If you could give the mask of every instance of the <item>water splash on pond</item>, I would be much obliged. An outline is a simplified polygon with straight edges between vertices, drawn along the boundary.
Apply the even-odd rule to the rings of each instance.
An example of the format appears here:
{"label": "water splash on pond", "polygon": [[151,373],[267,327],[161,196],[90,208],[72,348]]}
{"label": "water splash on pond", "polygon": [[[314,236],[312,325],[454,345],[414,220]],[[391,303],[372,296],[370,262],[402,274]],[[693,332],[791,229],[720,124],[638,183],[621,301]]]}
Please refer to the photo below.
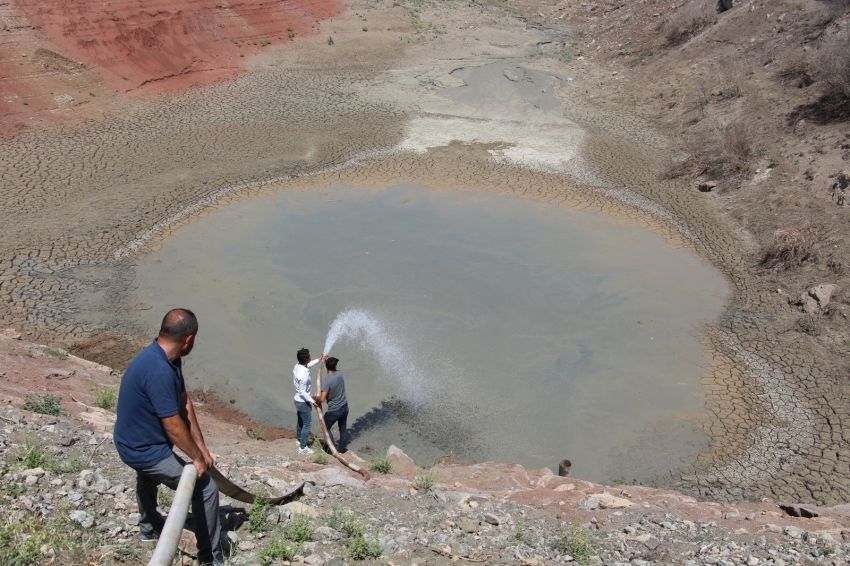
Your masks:
{"label": "water splash on pond", "polygon": [[424,395],[424,377],[421,369],[414,361],[409,350],[402,347],[398,337],[391,336],[386,327],[376,316],[363,309],[350,309],[339,314],[331,325],[325,343],[324,354],[328,354],[335,343],[341,339],[355,343],[361,350],[372,353],[386,374],[393,377],[399,386],[399,393],[405,400],[421,403]]}

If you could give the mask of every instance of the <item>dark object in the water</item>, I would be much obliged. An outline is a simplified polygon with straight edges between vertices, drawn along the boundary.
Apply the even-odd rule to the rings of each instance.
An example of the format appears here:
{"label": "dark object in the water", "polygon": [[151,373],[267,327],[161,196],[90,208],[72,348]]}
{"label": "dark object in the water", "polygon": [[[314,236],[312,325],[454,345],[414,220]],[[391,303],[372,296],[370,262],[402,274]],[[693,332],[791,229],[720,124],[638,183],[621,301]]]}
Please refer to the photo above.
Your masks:
{"label": "dark object in the water", "polygon": [[566,459],[559,462],[558,469],[558,475],[562,477],[568,477],[570,473],[571,465],[571,461]]}

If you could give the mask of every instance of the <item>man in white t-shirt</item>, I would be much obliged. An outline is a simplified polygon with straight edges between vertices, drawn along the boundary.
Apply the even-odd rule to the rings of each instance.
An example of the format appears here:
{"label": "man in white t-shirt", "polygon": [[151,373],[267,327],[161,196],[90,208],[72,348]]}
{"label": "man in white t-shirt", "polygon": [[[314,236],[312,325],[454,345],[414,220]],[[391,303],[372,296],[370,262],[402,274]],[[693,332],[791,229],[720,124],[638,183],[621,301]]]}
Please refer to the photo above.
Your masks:
{"label": "man in white t-shirt", "polygon": [[311,360],[309,349],[303,348],[297,352],[297,363],[293,369],[293,380],[295,388],[294,402],[297,413],[297,423],[296,432],[299,448],[299,453],[309,455],[314,454],[313,450],[306,444],[311,427],[312,410],[316,403],[311,395],[312,389],[309,369],[324,359],[324,355],[317,359]]}

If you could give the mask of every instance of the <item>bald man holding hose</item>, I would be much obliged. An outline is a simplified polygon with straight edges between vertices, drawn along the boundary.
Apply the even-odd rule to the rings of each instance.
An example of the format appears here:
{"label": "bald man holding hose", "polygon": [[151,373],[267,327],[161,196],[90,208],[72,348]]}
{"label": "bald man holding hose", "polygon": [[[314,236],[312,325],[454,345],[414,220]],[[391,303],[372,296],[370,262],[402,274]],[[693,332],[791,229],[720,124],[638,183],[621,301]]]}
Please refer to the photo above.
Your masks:
{"label": "bald man holding hose", "polygon": [[143,541],[156,540],[163,529],[164,519],[157,509],[157,491],[160,484],[176,489],[186,463],[171,450],[176,444],[190,459],[199,474],[192,498],[192,508],[200,565],[223,566],[224,562],[219,546],[220,531],[218,487],[206,472],[214,463],[199,427],[193,404],[186,391],[182,370],[182,357],[192,352],[199,325],[193,312],[187,309],[175,309],[168,312],[163,319],[158,337],[131,362],[121,381],[114,432],[114,443],[123,462],[135,470],[137,475],[136,493],[140,516],[138,537]]}

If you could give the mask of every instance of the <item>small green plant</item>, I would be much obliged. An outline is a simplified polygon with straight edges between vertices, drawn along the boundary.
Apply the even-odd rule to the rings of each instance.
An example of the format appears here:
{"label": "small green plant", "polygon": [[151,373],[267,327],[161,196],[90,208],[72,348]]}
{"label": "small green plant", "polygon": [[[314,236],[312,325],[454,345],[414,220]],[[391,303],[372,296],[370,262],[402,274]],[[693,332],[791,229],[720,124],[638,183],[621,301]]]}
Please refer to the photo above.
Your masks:
{"label": "small green plant", "polygon": [[61,406],[61,397],[48,394],[43,395],[33,393],[26,395],[23,408],[26,410],[41,414],[55,416],[59,416],[65,413]]}
{"label": "small green plant", "polygon": [[248,519],[248,523],[249,531],[253,534],[265,533],[272,529],[275,525],[268,518],[270,506],[266,499],[267,493],[262,489],[257,492],[258,499],[252,506],[249,512]]}
{"label": "small green plant", "polygon": [[578,564],[588,564],[590,559],[594,552],[591,538],[589,533],[580,528],[575,526],[575,524],[571,524],[569,530],[563,530],[557,534],[550,544],[550,547],[555,550],[572,556]]}
{"label": "small green plant", "polygon": [[[25,355],[28,357],[34,357],[34,352],[33,348],[29,347],[28,347],[25,352]],[[23,103],[26,104],[26,103],[27,102]]]}
{"label": "small green plant", "polygon": [[334,41],[332,36],[329,36],[327,40],[327,43],[329,46],[334,45]]}
{"label": "small green plant", "polygon": [[779,159],[778,159],[774,157],[770,159],[770,161],[768,165],[768,169],[772,169],[778,167],[779,163]]}
{"label": "small green plant", "polygon": [[29,437],[25,437],[23,445],[19,449],[17,455],[17,459],[22,463],[24,467],[29,469],[34,468],[50,468],[54,461],[53,456],[44,445],[38,442],[33,442]]}
{"label": "small green plant", "polygon": [[261,565],[265,566],[277,560],[285,562],[290,562],[299,551],[299,547],[289,543],[281,532],[277,532],[271,538],[267,546],[258,553],[257,557]]}
{"label": "small green plant", "polygon": [[94,406],[114,413],[117,405],[117,391],[115,387],[108,387],[102,388],[96,383],[92,383],[90,387],[92,394],[92,402]]}
{"label": "small green plant", "polygon": [[621,476],[621,477],[614,479],[611,484],[612,486],[627,485],[628,481],[625,476]]}
{"label": "small green plant", "polygon": [[22,100],[22,104],[26,106],[28,105],[28,101],[24,100],[23,102]]}
{"label": "small green plant", "polygon": [[292,31],[290,31],[287,33],[287,37],[291,40],[294,39],[295,35],[296,34]]}
{"label": "small green plant", "polygon": [[69,354],[65,351],[60,349],[55,350],[50,348],[46,348],[43,350],[44,354],[45,354],[60,360],[66,360]]}
{"label": "small green plant", "polygon": [[313,536],[314,528],[308,516],[302,514],[298,514],[293,516],[289,522],[285,527],[283,532],[287,539],[293,542],[298,543],[308,542],[312,540]]}
{"label": "small green plant", "polygon": [[346,553],[354,560],[363,560],[367,558],[378,558],[381,554],[381,548],[379,542],[372,537],[361,534],[351,539]]}
{"label": "small green plant", "polygon": [[340,533],[347,538],[352,538],[363,535],[364,531],[359,515],[349,508],[344,510],[334,510],[327,518],[327,525]]}
{"label": "small green plant", "polygon": [[391,473],[392,469],[392,465],[390,459],[387,457],[383,456],[371,459],[370,464],[370,471],[377,472],[383,474],[387,474]]}
{"label": "small green plant", "polygon": [[255,425],[247,429],[247,434],[248,432],[249,437],[255,440],[263,440],[266,432],[265,428],[259,425]]}
{"label": "small green plant", "polygon": [[439,481],[435,472],[431,469],[427,470],[421,470],[419,474],[414,477],[414,483],[418,489],[427,490],[434,486]]}
{"label": "small green plant", "polygon": [[515,525],[515,530],[513,538],[514,541],[523,542],[528,542],[525,533],[524,525],[521,521],[517,521]]}
{"label": "small green plant", "polygon": [[264,47],[271,44],[272,43],[270,39],[266,38],[267,39],[263,39],[260,43],[260,45]]}
{"label": "small green plant", "polygon": [[76,473],[81,471],[85,468],[85,464],[82,459],[80,452],[78,450],[74,450],[70,457],[66,459],[61,463],[59,463],[50,470],[53,473]]}
{"label": "small green plant", "polygon": [[128,81],[127,75],[122,75],[122,79],[126,81],[127,79]]}
{"label": "small green plant", "polygon": [[363,32],[368,32],[368,28],[367,26],[363,26],[362,29]]}
{"label": "small green plant", "polygon": [[39,549],[45,541],[47,534],[38,519],[31,514],[24,522],[20,523],[4,520],[0,524],[0,563],[21,566],[27,566],[40,564],[44,557]]}
{"label": "small green plant", "polygon": [[91,91],[90,90],[89,95],[90,97],[94,97],[96,95]]}
{"label": "small green plant", "polygon": [[312,460],[314,464],[325,465],[328,463],[328,459],[321,443],[317,437],[313,443],[312,448],[315,453]]}
{"label": "small green plant", "polygon": [[174,495],[174,491],[161,484],[158,486],[157,501],[158,506],[162,509],[170,508],[173,503]]}

